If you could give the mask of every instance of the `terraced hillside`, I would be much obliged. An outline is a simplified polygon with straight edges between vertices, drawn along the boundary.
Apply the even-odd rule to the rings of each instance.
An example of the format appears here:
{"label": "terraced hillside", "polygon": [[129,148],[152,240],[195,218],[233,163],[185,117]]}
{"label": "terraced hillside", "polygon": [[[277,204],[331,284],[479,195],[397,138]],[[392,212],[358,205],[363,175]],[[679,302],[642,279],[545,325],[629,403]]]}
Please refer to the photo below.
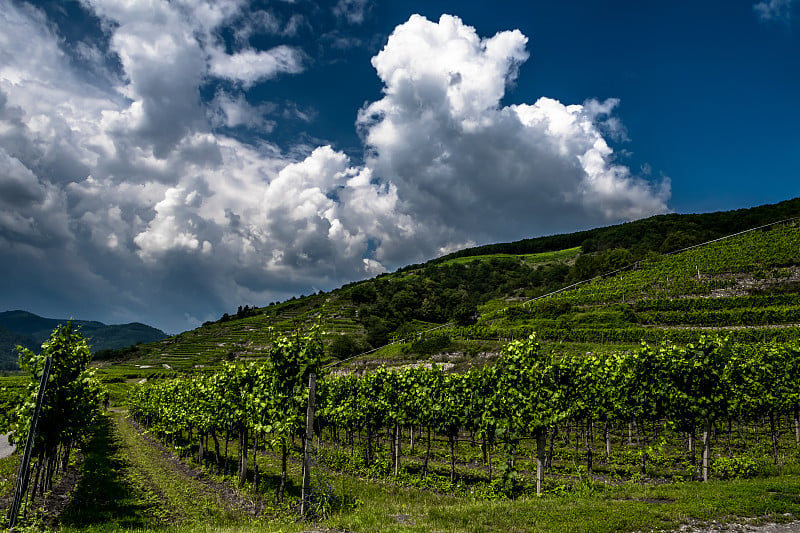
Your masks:
{"label": "terraced hillside", "polygon": [[132,372],[142,370],[144,375],[169,371],[187,371],[208,368],[223,361],[237,359],[251,360],[262,357],[275,333],[284,333],[306,329],[319,321],[325,324],[326,337],[331,345],[336,336],[345,334],[364,337],[364,328],[352,318],[354,314],[353,305],[335,294],[311,296],[278,304],[259,310],[255,315],[239,319],[235,317],[223,321],[213,322],[158,342],[107,354],[113,357],[127,359],[124,363],[114,365],[118,368],[125,368]]}
{"label": "terraced hillside", "polygon": [[[800,327],[800,224],[795,220],[756,229],[674,253],[639,256],[627,248],[590,252],[579,247],[533,253],[458,256],[258,309],[245,308],[170,339],[111,353],[98,373],[110,390],[116,428],[130,455],[143,447],[134,424],[123,423],[121,412],[128,409],[153,444],[183,457],[218,484],[191,487],[212,500],[217,490],[266,506],[263,520],[284,520],[294,509],[273,498],[286,475],[288,495],[298,501],[301,445],[285,433],[279,447],[277,431],[285,431],[282,393],[294,388],[268,376],[283,365],[222,365],[227,360],[253,361],[266,356],[276,333],[294,335],[317,325],[324,333],[324,363],[317,343],[310,359],[298,362],[309,372],[311,358],[321,380],[317,384],[318,430],[314,462],[337,481],[333,490],[343,498],[325,525],[354,532],[379,529],[361,519],[366,509],[391,509],[390,519],[408,511],[375,502],[385,494],[394,503],[400,493],[419,499],[447,498],[473,518],[479,511],[464,506],[521,497],[504,510],[529,505],[531,515],[542,516],[542,502],[551,502],[562,527],[564,507],[591,495],[591,509],[580,514],[629,518],[632,499],[673,506],[676,524],[690,517],[771,515],[795,510],[797,501],[768,500],[797,492],[799,429],[794,392]],[[191,507],[195,501],[170,465],[180,462],[163,454],[168,463],[154,470],[148,453],[122,467],[133,479],[146,469],[170,502]],[[697,418],[695,399],[713,398],[726,409],[715,420]],[[692,367],[713,390],[708,396],[683,387]],[[634,522],[613,523],[601,531],[640,530],[653,520],[638,517]],[[422,528],[436,529],[430,519],[443,506],[437,500],[434,513],[410,505]],[[306,353],[285,347],[312,339],[314,335],[281,340],[273,353]],[[513,530],[529,519],[502,525],[494,510],[485,530]],[[582,280],[586,265],[605,265],[609,272]],[[698,502],[708,493],[713,510],[688,508],[683,502]],[[719,501],[744,501],[748,507],[719,511]],[[257,411],[260,425],[239,425],[232,413],[247,419]],[[542,412],[548,426],[533,438],[533,423]],[[697,343],[709,331],[733,337],[731,344],[717,337]],[[141,522],[165,511],[147,507]],[[524,376],[552,376],[553,381],[523,381]],[[712,480],[705,488],[684,481],[700,478]],[[751,492],[721,496],[720,487]],[[402,371],[372,370],[380,366],[407,367]],[[451,528],[455,513],[444,518],[441,527]],[[5,380],[7,406],[14,392]],[[240,479],[239,492],[229,490],[233,479]],[[753,501],[767,501],[758,511],[750,507]],[[288,416],[306,412],[303,403]],[[597,511],[600,499],[611,511]],[[703,452],[694,446],[703,434]],[[535,330],[542,342],[527,337]],[[667,338],[670,345],[651,346]],[[91,472],[88,485],[98,486]]]}
{"label": "terraced hillside", "polygon": [[656,257],[629,265],[613,276],[601,276],[563,292],[483,314],[479,324],[464,333],[473,336],[519,335],[534,329],[545,339],[575,342],[622,342],[655,341],[667,338],[680,342],[710,330],[726,330],[737,340],[782,340],[797,339],[800,332],[800,227],[794,222],[749,232],[678,253]]}
{"label": "terraced hillside", "polygon": [[[800,338],[800,227],[795,221],[746,232],[672,254],[650,254],[648,258],[617,266],[614,272],[582,281],[572,277],[585,254],[578,248],[535,254],[458,257],[352,284],[328,293],[321,293],[253,310],[253,316],[228,317],[159,342],[112,354],[129,360],[114,366],[134,376],[204,370],[226,360],[262,358],[274,333],[301,331],[320,324],[331,361],[371,352],[353,362],[353,368],[400,365],[428,359],[451,363],[462,368],[494,357],[506,341],[536,332],[548,348],[564,352],[603,351],[668,339],[680,343],[689,342],[708,330],[725,330],[737,341],[787,340]],[[383,327],[384,335],[375,335],[376,328]],[[425,311],[438,305],[439,313]],[[617,257],[630,257],[617,249]]]}

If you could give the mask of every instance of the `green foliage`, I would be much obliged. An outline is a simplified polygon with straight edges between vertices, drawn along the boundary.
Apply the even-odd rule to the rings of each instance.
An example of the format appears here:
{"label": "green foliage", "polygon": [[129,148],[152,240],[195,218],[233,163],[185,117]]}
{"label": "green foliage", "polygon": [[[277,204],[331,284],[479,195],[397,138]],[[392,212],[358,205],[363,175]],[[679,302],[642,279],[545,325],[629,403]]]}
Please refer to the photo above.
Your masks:
{"label": "green foliage", "polygon": [[744,479],[753,477],[761,473],[761,469],[759,463],[754,459],[750,457],[716,457],[711,462],[711,467],[718,477],[722,479]]}
{"label": "green foliage", "polygon": [[0,432],[10,432],[9,442],[19,447],[23,445],[30,429],[46,358],[52,358],[52,364],[44,395],[32,452],[37,468],[48,465],[41,478],[27,488],[30,492],[42,494],[51,488],[57,461],[62,467],[68,464],[73,446],[82,441],[87,430],[96,420],[100,413],[99,407],[106,393],[90,368],[91,353],[85,339],[68,323],[63,326],[58,326],[43,345],[40,355],[20,346],[20,367],[31,375],[25,392],[19,395],[20,402],[0,416]]}
{"label": "green foliage", "polygon": [[60,445],[72,442],[79,437],[83,430],[90,425],[98,414],[103,392],[93,370],[88,367],[91,360],[91,353],[85,339],[68,323],[64,326],[59,326],[52,333],[48,341],[44,342],[40,355],[26,349],[20,348],[20,367],[31,374],[26,401],[15,409],[10,417],[10,428],[14,433],[10,439],[16,446],[23,443],[32,416],[41,375],[46,357],[52,357],[52,367],[46,390],[35,443],[34,454],[53,450]]}
{"label": "green foliage", "polygon": [[[309,375],[320,371],[323,353],[323,345],[318,330],[313,330],[304,335],[296,334],[291,336],[275,335],[267,358],[259,362],[241,363],[226,363],[216,372],[190,379],[171,379],[148,383],[134,390],[129,403],[129,412],[137,420],[163,438],[173,441],[185,432],[197,431],[201,434],[239,434],[240,450],[247,450],[249,436],[253,435],[272,446],[281,446],[286,457],[286,442],[303,429],[308,395]],[[240,484],[245,481],[247,470],[244,452],[239,454]]]}
{"label": "green foliage", "polygon": [[422,334],[416,336],[409,346],[408,351],[415,354],[428,355],[435,353],[440,353],[452,345],[452,338],[446,333],[434,333]]}
{"label": "green foliage", "polygon": [[455,308],[452,319],[458,326],[468,326],[476,323],[478,318],[477,306],[473,304],[461,304]]}
{"label": "green foliage", "polygon": [[363,352],[367,350],[367,347],[361,339],[355,336],[346,334],[342,334],[335,336],[328,349],[330,356],[338,360],[345,359]]}
{"label": "green foliage", "polygon": [[437,262],[446,262],[456,258],[463,258],[493,254],[529,254],[560,250],[581,246],[584,253],[588,253],[622,248],[630,250],[636,259],[641,259],[650,251],[671,251],[774,222],[796,217],[800,211],[800,197],[777,204],[733,211],[684,215],[675,214],[661,215],[623,224],[573,233],[526,239],[510,243],[492,244],[458,251],[438,259]]}

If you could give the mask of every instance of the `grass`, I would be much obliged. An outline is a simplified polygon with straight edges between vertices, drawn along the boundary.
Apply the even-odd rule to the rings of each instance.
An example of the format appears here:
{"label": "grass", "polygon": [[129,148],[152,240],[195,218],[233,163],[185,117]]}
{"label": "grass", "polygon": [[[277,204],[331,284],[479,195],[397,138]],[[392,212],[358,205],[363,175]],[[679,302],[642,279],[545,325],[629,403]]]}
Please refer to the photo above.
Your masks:
{"label": "grass", "polygon": [[65,510],[61,522],[63,531],[122,531],[161,528],[171,523],[235,525],[247,523],[247,519],[224,503],[219,495],[210,491],[200,482],[182,475],[171,460],[154,447],[145,444],[134,428],[122,420],[121,413],[109,413],[100,420],[86,449],[81,471],[82,476],[69,505]]}
{"label": "grass", "polygon": [[166,524],[170,513],[162,507],[158,497],[142,480],[129,456],[130,447],[125,445],[110,417],[103,417],[95,426],[92,437],[84,452],[85,457],[81,469],[81,477],[69,505],[65,510],[61,521],[66,530],[106,530],[143,528]]}
{"label": "grass", "polygon": [[17,471],[19,467],[20,458],[20,454],[14,454],[6,458],[0,459],[0,498],[9,497],[13,495],[15,482],[16,482]]}
{"label": "grass", "polygon": [[514,254],[494,254],[462,257],[450,259],[437,264],[439,266],[457,264],[468,264],[476,261],[507,260],[511,259],[524,261],[531,264],[537,264],[553,262],[563,262],[572,259],[580,253],[581,247],[576,247],[558,251],[516,255]]}
{"label": "grass", "polygon": [[479,501],[387,486],[352,485],[352,489],[358,490],[363,504],[354,512],[340,515],[327,522],[325,526],[352,531],[421,531],[480,532],[500,531],[585,532],[647,531],[657,528],[676,529],[686,522],[739,521],[744,517],[758,517],[762,519],[787,520],[785,513],[800,516],[800,476],[790,476],[780,479],[770,478],[757,480],[704,483],[695,482],[653,487],[634,485],[587,490],[584,494],[522,498],[518,500]]}

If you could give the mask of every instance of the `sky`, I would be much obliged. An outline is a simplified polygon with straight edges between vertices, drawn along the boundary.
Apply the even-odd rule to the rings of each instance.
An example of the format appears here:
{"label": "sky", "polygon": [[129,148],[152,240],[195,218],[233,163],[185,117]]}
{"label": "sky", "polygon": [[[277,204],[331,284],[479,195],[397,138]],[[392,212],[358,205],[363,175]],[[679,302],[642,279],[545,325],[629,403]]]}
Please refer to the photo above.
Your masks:
{"label": "sky", "polygon": [[800,0],[551,1],[241,0],[0,0],[0,310],[24,309],[40,315],[123,323],[139,321],[176,334],[245,305],[261,305],[340,286],[466,247],[598,227],[669,212],[690,213],[745,208],[797,197],[800,162]]}

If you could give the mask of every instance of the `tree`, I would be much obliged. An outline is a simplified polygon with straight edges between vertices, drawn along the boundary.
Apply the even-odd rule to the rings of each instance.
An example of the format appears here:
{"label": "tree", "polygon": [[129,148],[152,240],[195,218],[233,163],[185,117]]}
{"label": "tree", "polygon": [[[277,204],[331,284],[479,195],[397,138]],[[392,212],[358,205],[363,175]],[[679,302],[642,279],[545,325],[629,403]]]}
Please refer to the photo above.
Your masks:
{"label": "tree", "polygon": [[477,323],[478,315],[477,307],[473,304],[465,302],[456,307],[453,313],[453,319],[457,325],[464,326],[468,326]]}
{"label": "tree", "polygon": [[366,350],[366,347],[362,345],[362,343],[351,335],[343,334],[335,337],[329,348],[330,355],[334,358],[340,360],[350,357]]}

